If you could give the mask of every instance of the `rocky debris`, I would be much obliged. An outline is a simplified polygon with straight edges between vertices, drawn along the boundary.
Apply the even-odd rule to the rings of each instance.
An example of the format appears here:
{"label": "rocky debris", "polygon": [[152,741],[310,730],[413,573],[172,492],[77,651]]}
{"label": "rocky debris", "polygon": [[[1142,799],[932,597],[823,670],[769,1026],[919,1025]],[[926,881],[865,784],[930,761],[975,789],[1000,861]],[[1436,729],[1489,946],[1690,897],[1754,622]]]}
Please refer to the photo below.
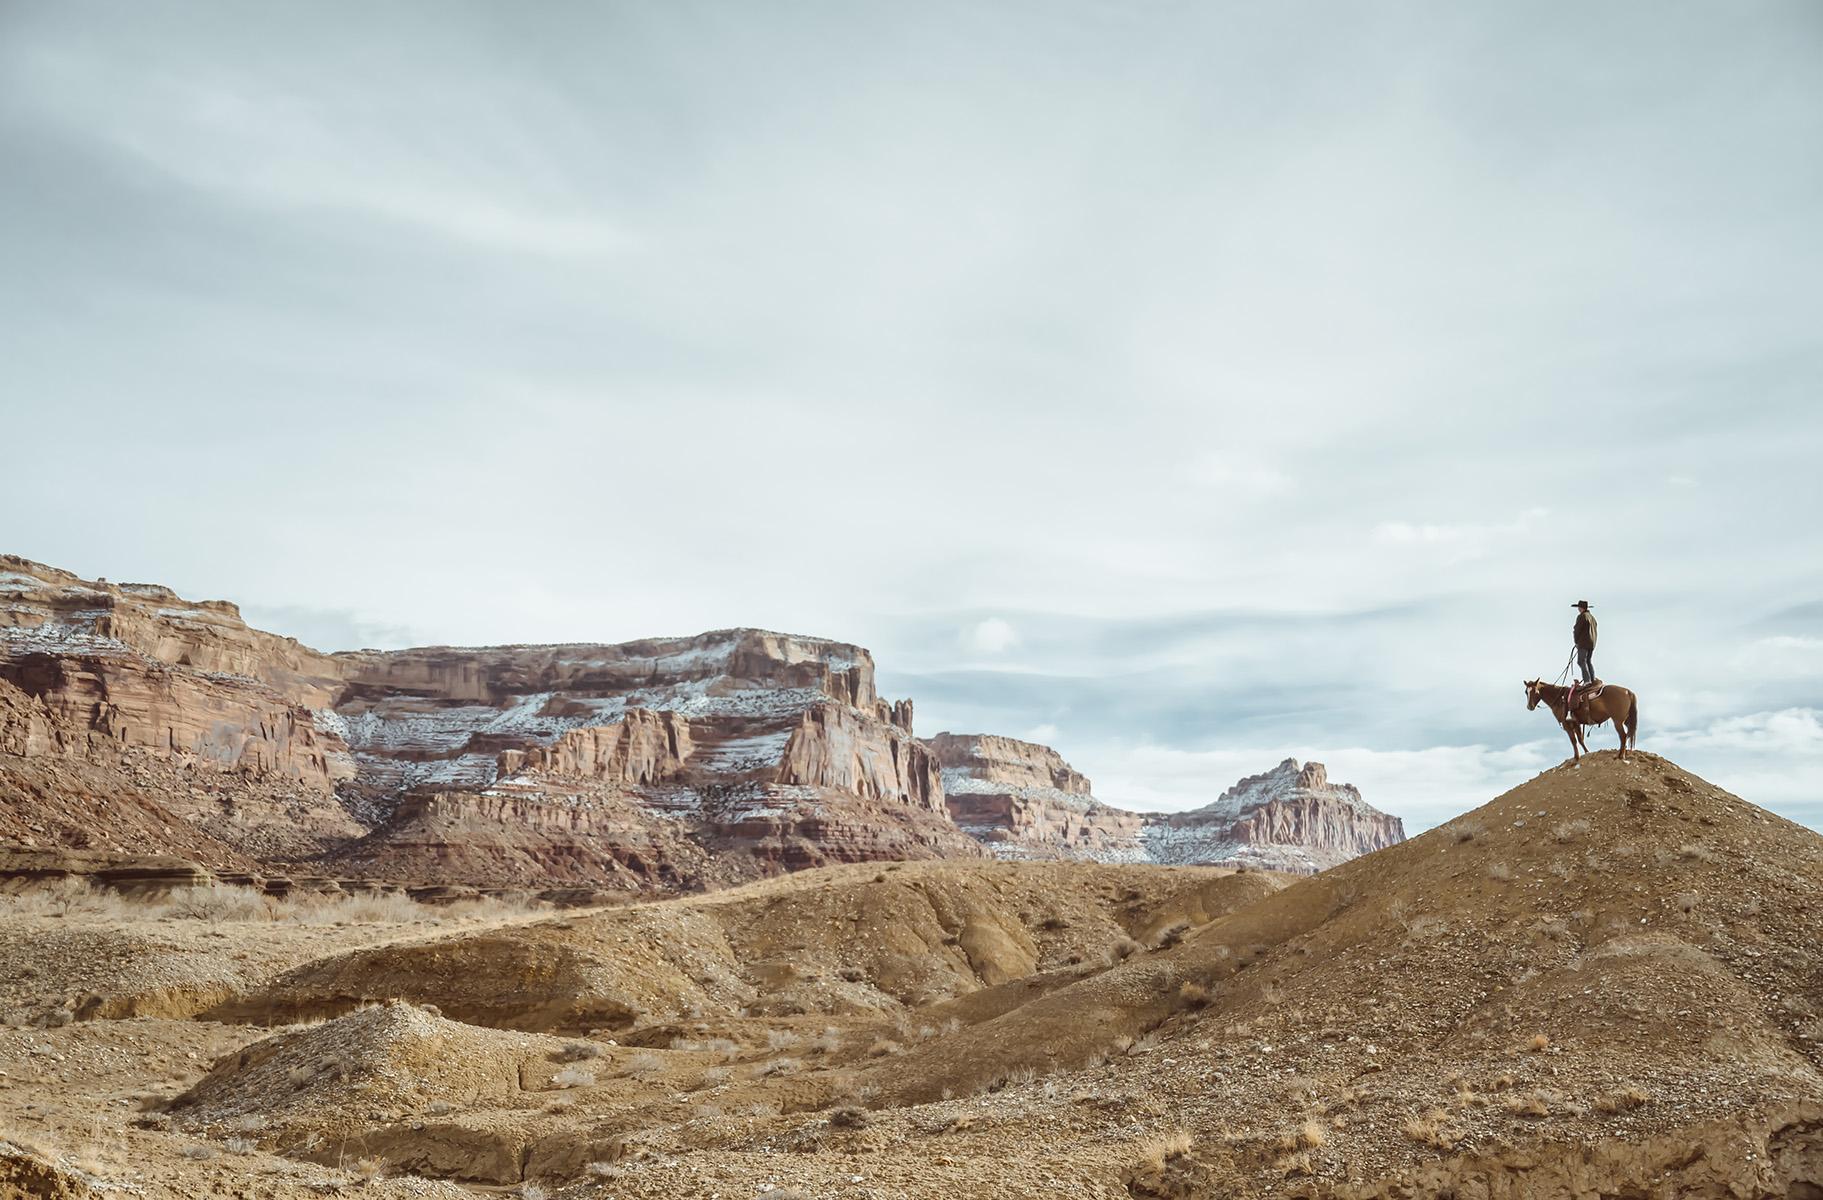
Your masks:
{"label": "rocky debris", "polygon": [[926,742],[941,765],[947,807],[956,823],[1002,858],[1071,858],[1095,861],[1249,865],[1271,870],[1312,873],[1403,840],[1402,821],[1367,805],[1352,784],[1330,785],[1323,764],[1286,760],[1272,771],[1244,779],[1209,806],[1183,813],[1141,813],[1102,803],[1093,796],[1090,782],[1049,747],[1002,737],[943,733]]}

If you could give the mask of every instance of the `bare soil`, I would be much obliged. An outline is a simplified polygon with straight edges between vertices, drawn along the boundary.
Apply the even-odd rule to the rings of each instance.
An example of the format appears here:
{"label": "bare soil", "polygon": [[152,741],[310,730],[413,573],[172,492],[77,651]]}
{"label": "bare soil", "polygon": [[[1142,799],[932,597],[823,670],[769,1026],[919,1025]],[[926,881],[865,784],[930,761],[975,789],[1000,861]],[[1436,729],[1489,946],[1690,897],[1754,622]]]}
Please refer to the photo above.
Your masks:
{"label": "bare soil", "polygon": [[0,913],[0,1196],[294,1197],[327,1195],[906,1200],[934,1197],[1823,1197],[1823,840],[1649,755],[1602,754],[1548,772],[1439,830],[1305,880],[1254,872],[1058,863],[910,863],[817,869],[716,893],[596,910],[449,914],[396,903],[309,917],[196,901],[173,907],[15,897]]}

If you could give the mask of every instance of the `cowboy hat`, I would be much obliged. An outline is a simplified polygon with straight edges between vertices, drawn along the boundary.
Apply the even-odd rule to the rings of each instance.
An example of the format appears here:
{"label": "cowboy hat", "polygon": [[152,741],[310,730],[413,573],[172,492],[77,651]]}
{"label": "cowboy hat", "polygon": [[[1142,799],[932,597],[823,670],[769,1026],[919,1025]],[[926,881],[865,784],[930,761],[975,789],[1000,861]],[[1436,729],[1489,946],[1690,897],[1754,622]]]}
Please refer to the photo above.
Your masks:
{"label": "cowboy hat", "polygon": [[1572,604],[1572,607],[1579,608],[1586,608],[1590,607],[1589,601],[1581,600]]}

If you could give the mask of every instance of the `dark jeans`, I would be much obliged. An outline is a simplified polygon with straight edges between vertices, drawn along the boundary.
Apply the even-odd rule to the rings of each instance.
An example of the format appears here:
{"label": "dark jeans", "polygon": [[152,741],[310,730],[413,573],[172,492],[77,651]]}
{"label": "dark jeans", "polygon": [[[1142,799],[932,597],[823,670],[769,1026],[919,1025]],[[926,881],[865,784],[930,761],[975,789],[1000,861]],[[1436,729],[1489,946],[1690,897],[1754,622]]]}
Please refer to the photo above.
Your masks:
{"label": "dark jeans", "polygon": [[1576,651],[1576,655],[1579,671],[1584,684],[1595,682],[1595,676],[1592,664],[1593,649],[1586,650],[1579,647]]}

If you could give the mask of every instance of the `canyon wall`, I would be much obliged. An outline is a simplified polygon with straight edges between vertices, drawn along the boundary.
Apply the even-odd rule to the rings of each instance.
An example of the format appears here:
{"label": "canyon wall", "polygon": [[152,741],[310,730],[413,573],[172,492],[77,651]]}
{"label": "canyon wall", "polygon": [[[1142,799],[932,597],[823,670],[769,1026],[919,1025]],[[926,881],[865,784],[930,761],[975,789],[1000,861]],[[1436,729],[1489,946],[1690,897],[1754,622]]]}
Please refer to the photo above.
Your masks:
{"label": "canyon wall", "polygon": [[698,887],[829,862],[984,855],[1142,862],[1241,862],[1310,871],[1400,838],[1399,822],[1366,806],[1352,788],[1329,785],[1319,764],[1286,764],[1190,814],[1141,814],[1099,802],[1086,778],[1047,746],[991,735],[914,736],[912,701],[880,698],[870,653],[848,643],[748,629],[620,643],[366,650],[328,654],[247,626],[232,603],[187,601],[163,586],[89,580],[17,557],[0,557],[0,788],[11,805],[0,816],[0,837],[20,844],[177,854],[236,872],[256,867],[408,881],[503,886]]}

